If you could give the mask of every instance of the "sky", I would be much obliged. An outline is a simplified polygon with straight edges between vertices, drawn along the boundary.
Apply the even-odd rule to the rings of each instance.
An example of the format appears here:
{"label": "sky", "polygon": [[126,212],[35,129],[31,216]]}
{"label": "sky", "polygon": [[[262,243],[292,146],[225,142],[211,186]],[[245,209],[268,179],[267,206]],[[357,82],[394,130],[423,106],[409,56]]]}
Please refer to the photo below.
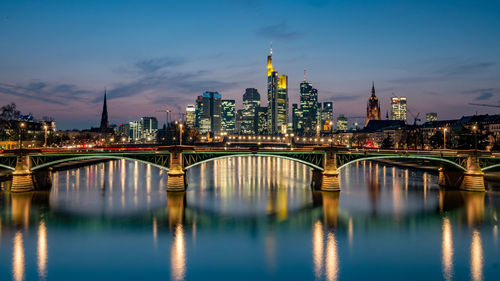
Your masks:
{"label": "sky", "polygon": [[234,99],[239,108],[245,88],[258,88],[263,106],[267,104],[267,80],[266,63],[272,41],[274,69],[289,76],[289,104],[299,102],[299,86],[306,68],[307,78],[319,92],[319,101],[334,101],[334,116],[341,114],[349,117],[364,116],[373,80],[384,117],[389,108],[390,96],[407,96],[409,110],[423,118],[427,112],[437,112],[439,119],[454,119],[466,115],[500,113],[498,108],[473,106],[468,103],[500,104],[500,1],[422,0],[415,1],[373,0],[320,0],[298,1],[287,0],[153,1],[49,1],[0,0],[0,106],[14,101],[23,113],[31,112],[37,117],[50,116],[56,119],[58,129],[99,127],[104,89],[107,89],[110,123],[120,124],[147,116],[156,116],[162,124],[166,118],[162,110],[171,109],[175,118],[204,91],[218,91],[226,99]]}

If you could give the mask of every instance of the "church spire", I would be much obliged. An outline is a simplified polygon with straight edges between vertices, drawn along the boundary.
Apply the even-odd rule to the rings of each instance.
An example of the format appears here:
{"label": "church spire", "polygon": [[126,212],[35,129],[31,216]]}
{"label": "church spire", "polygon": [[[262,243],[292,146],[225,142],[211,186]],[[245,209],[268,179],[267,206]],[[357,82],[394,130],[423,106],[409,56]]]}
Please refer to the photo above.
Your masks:
{"label": "church spire", "polygon": [[374,81],[372,81],[372,88],[371,92],[373,97],[375,97],[375,94]]}
{"label": "church spire", "polygon": [[109,128],[109,124],[107,108],[107,94],[106,89],[105,89],[103,105],[101,120],[100,129],[101,132],[106,132]]}

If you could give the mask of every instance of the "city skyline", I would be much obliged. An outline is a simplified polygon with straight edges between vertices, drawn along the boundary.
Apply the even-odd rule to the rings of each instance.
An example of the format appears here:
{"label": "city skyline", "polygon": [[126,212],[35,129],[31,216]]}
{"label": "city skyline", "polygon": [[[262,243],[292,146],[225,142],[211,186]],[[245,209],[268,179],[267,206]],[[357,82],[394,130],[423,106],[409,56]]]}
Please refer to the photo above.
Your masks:
{"label": "city skyline", "polygon": [[[273,58],[281,72],[288,75],[290,105],[299,101],[299,88],[304,67],[308,72],[308,78],[318,90],[321,102],[333,100],[335,115],[356,116],[364,114],[372,80],[376,84],[383,117],[390,108],[390,96],[407,96],[409,108],[416,113],[438,112],[439,119],[451,119],[466,115],[496,113],[495,109],[468,105],[469,101],[498,104],[499,82],[498,51],[499,40],[493,33],[500,25],[500,21],[496,15],[500,7],[499,3],[484,1],[480,7],[466,2],[444,2],[430,4],[426,1],[404,4],[397,2],[387,4],[359,2],[341,4],[330,1],[312,1],[300,3],[251,1],[231,4],[227,15],[206,4],[198,4],[219,17],[203,28],[188,21],[199,16],[203,9],[194,11],[183,19],[173,13],[168,19],[159,12],[167,8],[183,11],[189,9],[185,3],[151,5],[135,11],[133,2],[123,3],[114,15],[110,13],[113,3],[66,4],[60,3],[32,5],[20,2],[0,4],[0,28],[10,41],[0,45],[1,72],[0,95],[4,103],[15,102],[23,113],[31,112],[38,118],[47,115],[54,117],[61,129],[86,128],[99,125],[103,92],[107,87],[109,122],[117,124],[147,116],[155,116],[162,121],[164,114],[155,112],[169,107],[176,118],[197,96],[206,91],[217,91],[226,99],[236,99],[236,108],[242,108],[242,97],[246,88],[256,88],[263,96],[266,92],[265,61],[272,40],[274,49]],[[271,21],[270,12],[282,7],[286,12]],[[302,12],[313,13],[315,21],[309,22],[300,17]],[[392,19],[407,18],[397,26],[390,25]],[[402,31],[412,30],[402,39]],[[177,30],[182,26],[186,32],[180,34]],[[250,21],[243,14],[252,15]],[[417,42],[428,42],[423,47]],[[261,97],[264,107],[268,103]],[[465,23],[462,18],[471,19]]]}

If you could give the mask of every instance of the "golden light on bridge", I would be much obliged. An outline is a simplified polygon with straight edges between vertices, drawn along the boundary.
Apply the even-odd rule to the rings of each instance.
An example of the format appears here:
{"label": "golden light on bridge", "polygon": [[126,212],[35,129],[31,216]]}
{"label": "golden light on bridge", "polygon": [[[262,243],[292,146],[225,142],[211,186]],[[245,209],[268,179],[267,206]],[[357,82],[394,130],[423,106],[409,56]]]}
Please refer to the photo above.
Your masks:
{"label": "golden light on bridge", "polygon": [[471,276],[473,281],[483,280],[483,274],[482,270],[483,264],[483,260],[482,243],[479,231],[478,230],[474,230],[472,235],[471,250]]}
{"label": "golden light on bridge", "polygon": [[38,273],[41,280],[45,280],[47,275],[47,264],[48,258],[47,235],[47,229],[44,220],[41,220],[39,225],[38,232],[37,255],[38,269]]}
{"label": "golden light on bridge", "polygon": [[182,224],[178,224],[175,229],[175,234],[171,249],[171,258],[170,256],[171,264],[171,280],[184,280],[185,276],[186,268],[186,260],[185,245],[184,232]]}
{"label": "golden light on bridge", "polygon": [[15,235],[14,239],[13,252],[12,264],[13,268],[13,280],[17,281],[21,281],[24,280],[25,276],[24,277],[25,269],[25,260],[24,253],[23,236],[22,234],[19,230]]}
{"label": "golden light on bridge", "polygon": [[453,274],[453,251],[454,253],[453,244],[452,229],[450,221],[448,218],[443,218],[442,225],[442,264],[443,276],[445,280],[452,280]]}

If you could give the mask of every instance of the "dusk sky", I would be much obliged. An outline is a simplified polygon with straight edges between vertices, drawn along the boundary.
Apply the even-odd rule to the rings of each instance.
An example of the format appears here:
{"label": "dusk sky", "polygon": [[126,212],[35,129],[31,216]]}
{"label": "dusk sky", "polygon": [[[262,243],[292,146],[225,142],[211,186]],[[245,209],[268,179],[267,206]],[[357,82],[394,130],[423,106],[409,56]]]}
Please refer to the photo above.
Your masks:
{"label": "dusk sky", "polygon": [[332,1],[322,0],[300,1],[82,1],[16,1],[0,0],[0,106],[14,101],[23,113],[32,112],[36,117],[51,116],[55,118],[59,129],[86,128],[99,125],[104,88],[108,90],[108,107],[111,123],[119,124],[147,116],[156,116],[162,125],[166,116],[156,110],[172,109],[175,118],[204,91],[218,91],[225,99],[236,99],[238,109],[246,87],[258,88],[263,105],[267,105],[266,62],[271,40],[273,45],[273,63],[279,74],[288,74],[290,104],[299,100],[299,84],[303,79],[303,69],[307,68],[307,78],[319,92],[320,101],[334,101],[334,115],[365,116],[367,100],[374,80],[384,118],[392,94],[407,96],[409,109],[425,118],[425,112],[438,112],[439,119],[459,118],[463,115],[499,113],[499,108],[471,106],[470,102],[500,105],[500,1],[419,0],[415,1]]}

